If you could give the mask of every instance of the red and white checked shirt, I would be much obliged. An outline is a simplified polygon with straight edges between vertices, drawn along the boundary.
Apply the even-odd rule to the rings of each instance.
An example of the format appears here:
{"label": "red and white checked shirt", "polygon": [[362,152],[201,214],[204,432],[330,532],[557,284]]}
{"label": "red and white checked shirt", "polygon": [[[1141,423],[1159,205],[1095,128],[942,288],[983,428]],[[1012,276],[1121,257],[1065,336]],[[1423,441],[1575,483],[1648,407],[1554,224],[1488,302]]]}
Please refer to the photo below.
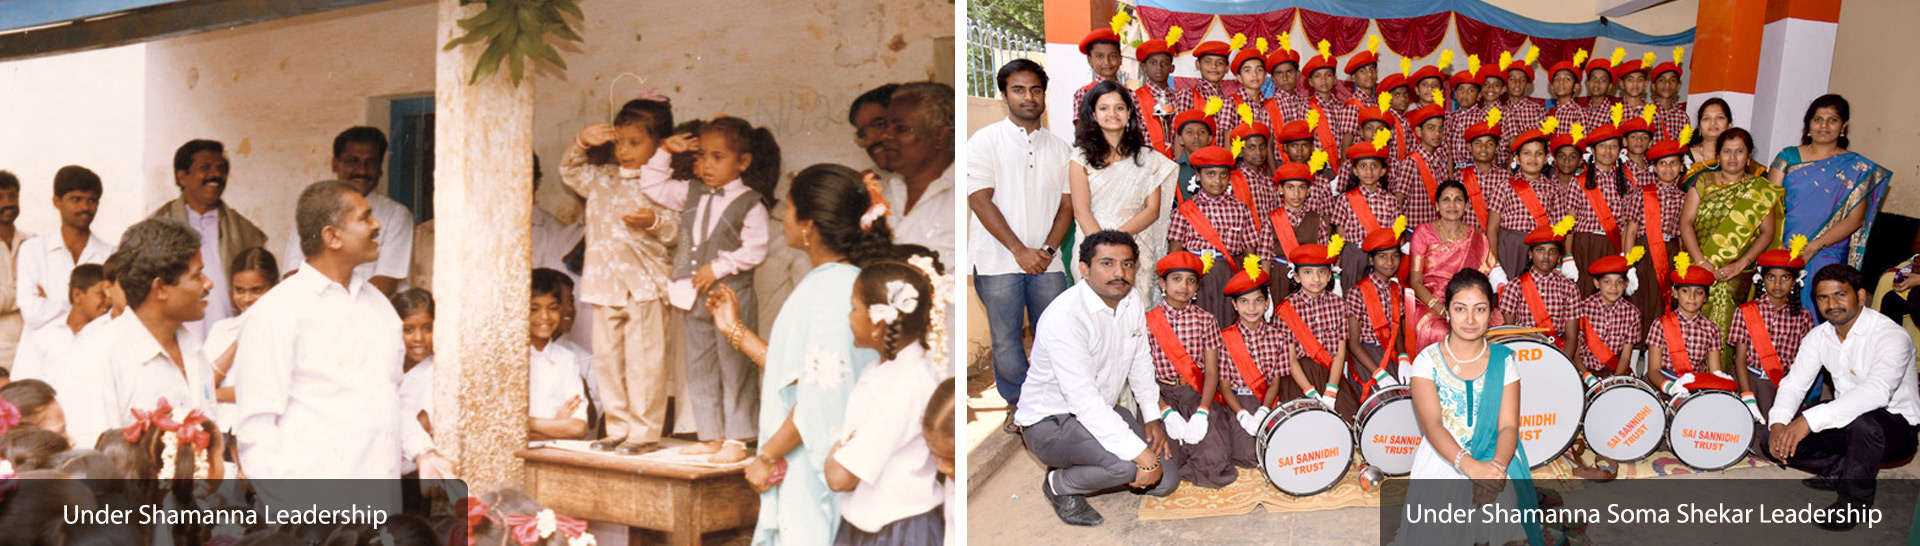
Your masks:
{"label": "red and white checked shirt", "polygon": [[[1382,188],[1363,185],[1350,192],[1331,198],[1327,210],[1321,211],[1336,225],[1341,236],[1351,244],[1356,244],[1364,240],[1369,230],[1381,227],[1390,227],[1401,212],[1400,197]],[[1374,219],[1375,226],[1363,226],[1360,216],[1355,210],[1348,195],[1356,194],[1360,195]]]}
{"label": "red and white checked shirt", "polygon": [[[1233,130],[1244,124],[1237,112],[1238,104],[1247,104],[1254,121],[1268,127],[1270,133],[1277,132],[1264,106],[1265,100],[1259,96],[1259,89],[1247,89],[1243,87],[1239,91],[1223,101],[1223,113],[1230,114],[1231,125],[1221,125],[1223,132],[1228,133],[1227,146],[1231,146],[1231,134]],[[1268,140],[1271,144],[1273,139],[1270,135]]]}
{"label": "red and white checked shirt", "polygon": [[[1587,98],[1587,102],[1582,111],[1583,115],[1579,121],[1590,131],[1600,126],[1612,124],[1611,115],[1611,105],[1620,102],[1617,98],[1609,96]],[[1623,109],[1622,121],[1629,119],[1630,114]],[[1567,120],[1562,120],[1563,125]]]}
{"label": "red and white checked shirt", "polygon": [[1145,121],[1158,124],[1169,141],[1165,144],[1170,147],[1172,139],[1176,137],[1169,125],[1174,117],[1179,114],[1176,92],[1170,87],[1164,88],[1150,84],[1145,86],[1156,103],[1155,109],[1166,111],[1166,115],[1156,115],[1156,112],[1146,109],[1145,105],[1140,105]]}
{"label": "red and white checked shirt", "polygon": [[[1290,374],[1290,363],[1286,361],[1287,342],[1283,327],[1273,320],[1268,320],[1251,327],[1242,320],[1227,328],[1239,328],[1248,350],[1258,371],[1271,383]],[[1251,389],[1239,372],[1231,351],[1224,348],[1224,336],[1219,367],[1222,382],[1234,389]],[[1265,393],[1254,392],[1253,396],[1260,396]]]}
{"label": "red and white checked shirt", "polygon": [[[1654,182],[1658,189],[1659,212],[1661,222],[1662,236],[1670,241],[1679,239],[1679,223],[1684,203],[1685,193],[1675,185],[1669,185]],[[1645,214],[1649,212],[1645,206],[1644,193],[1645,185],[1632,197],[1636,202],[1635,206],[1641,209],[1643,225],[1642,232],[1652,233],[1646,226],[1650,225],[1651,219]]]}
{"label": "red and white checked shirt", "polygon": [[[1306,99],[1310,107],[1314,102],[1318,102],[1321,110],[1321,123],[1327,124],[1337,142],[1350,144],[1356,142],[1355,135],[1358,131],[1357,111],[1350,105],[1336,98],[1332,100],[1319,100],[1311,96]],[[1314,133],[1316,137],[1315,146],[1319,146],[1317,129]],[[1344,154],[1344,146],[1339,151]],[[1334,156],[1341,155],[1329,153]]]}
{"label": "red and white checked shirt", "polygon": [[[1317,296],[1310,294],[1303,288],[1290,293],[1285,300],[1293,306],[1307,326],[1309,331],[1330,356],[1346,342],[1348,331],[1345,302],[1330,290],[1324,290]],[[1288,328],[1285,323],[1276,318],[1281,328]],[[1297,354],[1304,357],[1306,352],[1302,349]],[[1299,347],[1297,338],[1292,345]],[[1299,336],[1300,332],[1293,332],[1293,336]]]}
{"label": "red and white checked shirt", "polygon": [[1403,212],[1408,216],[1409,226],[1425,225],[1438,219],[1437,207],[1413,156],[1417,154],[1426,158],[1436,189],[1438,185],[1457,176],[1452,164],[1436,156],[1437,151],[1417,143],[1409,144],[1407,156],[1394,162],[1389,176],[1393,184],[1394,190],[1401,198]]}
{"label": "red and white checked shirt", "polygon": [[[1090,91],[1095,85],[1099,84],[1102,80],[1097,80],[1082,87],[1075,92],[1072,105],[1073,121],[1078,124],[1079,106],[1084,99],[1086,93]],[[1133,113],[1136,122],[1144,133],[1148,116],[1142,109],[1140,105],[1136,104]],[[1131,96],[1132,90],[1126,89],[1123,84],[1120,91]],[[1161,100],[1157,95],[1155,100]]]}
{"label": "red and white checked shirt", "polygon": [[1180,105],[1178,111],[1183,111],[1199,109],[1204,111],[1208,98],[1218,97],[1222,99],[1222,108],[1213,116],[1214,130],[1214,144],[1224,147],[1229,145],[1229,135],[1231,128],[1237,125],[1237,115],[1228,100],[1221,84],[1200,79],[1194,86],[1177,92],[1176,104]]}
{"label": "red and white checked shirt", "polygon": [[[1703,314],[1696,313],[1692,318],[1683,317],[1676,312],[1667,313],[1676,317],[1681,335],[1686,346],[1686,353],[1696,373],[1704,373],[1709,352],[1718,350],[1724,345],[1722,335],[1717,326]],[[1673,370],[1677,369],[1673,363],[1667,361],[1667,342],[1663,325],[1664,319],[1657,319],[1648,324],[1646,336],[1646,340],[1650,354],[1656,351],[1663,357],[1663,366],[1662,373],[1671,377],[1679,376]]]}
{"label": "red and white checked shirt", "polygon": [[[1815,325],[1812,314],[1792,299],[1784,306],[1774,306],[1768,298],[1761,297],[1756,301],[1748,304],[1759,307],[1759,313],[1773,344],[1783,371],[1789,369],[1797,356],[1802,341]],[[1748,370],[1765,378],[1765,372],[1753,347],[1745,312],[1736,307],[1727,337],[1727,345],[1748,344],[1746,351]]]}
{"label": "red and white checked shirt", "polygon": [[1623,170],[1631,187],[1638,187],[1657,182],[1657,177],[1653,171],[1651,163],[1629,157],[1623,165]]}
{"label": "red and white checked shirt", "polygon": [[1244,166],[1238,169],[1245,177],[1256,209],[1260,211],[1260,217],[1264,217],[1269,212],[1279,207],[1283,202],[1283,195],[1279,187],[1272,179],[1272,171],[1262,167],[1251,168]]}
{"label": "red and white checked shirt", "polygon": [[1579,123],[1589,131],[1595,127],[1587,124],[1585,107],[1579,104],[1576,97],[1570,97],[1564,100],[1558,100],[1553,107],[1546,110],[1547,115],[1556,118],[1557,124],[1555,136],[1570,134],[1572,123]]}
{"label": "red and white checked shirt", "polygon": [[[1485,177],[1480,178],[1490,209],[1499,212],[1501,228],[1529,234],[1540,225],[1550,225],[1564,215],[1565,208],[1561,191],[1544,177],[1537,181],[1528,181],[1516,174],[1504,180],[1490,180]],[[1531,189],[1545,214],[1544,220],[1537,222],[1526,202],[1520,195],[1518,187],[1523,185]]]}
{"label": "red and white checked shirt", "polygon": [[1676,100],[1672,106],[1662,107],[1655,100],[1656,108],[1654,133],[1656,142],[1663,140],[1677,140],[1681,132],[1689,123],[1689,114],[1687,108],[1687,104],[1683,101]]}
{"label": "red and white checked shirt", "polygon": [[[1513,175],[1512,171],[1497,164],[1482,174],[1477,165],[1469,165],[1456,171],[1456,177],[1465,185],[1470,172],[1472,173],[1481,191],[1489,215],[1498,210],[1496,203],[1495,195],[1501,191],[1511,192],[1510,181]],[[1478,228],[1482,219],[1469,194],[1464,221]]]}
{"label": "red and white checked shirt", "polygon": [[[1629,193],[1622,194],[1618,190],[1613,169],[1596,168],[1591,173],[1593,181],[1607,206],[1617,229],[1630,222],[1639,222],[1641,205],[1640,200],[1641,194],[1629,184]],[[1575,232],[1605,235],[1588,191],[1576,178],[1566,199],[1569,211],[1576,217]]]}
{"label": "red and white checked shirt", "polygon": [[[1213,315],[1195,303],[1191,302],[1182,309],[1164,303],[1158,307],[1164,309],[1169,324],[1190,358],[1194,360],[1196,366],[1204,367],[1204,353],[1208,350],[1219,350],[1221,346],[1217,322]],[[1150,352],[1153,361],[1156,379],[1163,381],[1185,381],[1162,348],[1158,338],[1149,335],[1152,340]]]}
{"label": "red and white checked shirt", "polygon": [[[1632,345],[1639,343],[1643,330],[1638,309],[1624,296],[1610,304],[1605,303],[1603,295],[1596,293],[1583,299],[1574,308],[1574,318],[1589,324],[1617,359],[1625,360]],[[1603,363],[1587,348],[1580,353],[1581,364],[1591,370],[1600,370],[1604,368]],[[1584,332],[1573,332],[1568,335],[1580,335],[1583,348],[1588,345]]]}
{"label": "red and white checked shirt", "polygon": [[1290,91],[1277,91],[1275,95],[1266,100],[1276,103],[1283,118],[1282,123],[1269,125],[1276,133],[1284,123],[1303,120],[1310,106],[1306,98],[1298,93]]}
{"label": "red and white checked shirt", "polygon": [[1573,281],[1557,273],[1539,274],[1530,267],[1527,272],[1502,287],[1498,306],[1507,323],[1527,327],[1537,327],[1533,311],[1528,305],[1520,280],[1530,276],[1534,278],[1542,303],[1547,309],[1552,330],[1559,331],[1564,322],[1573,316],[1573,307],[1578,298],[1578,289]]}
{"label": "red and white checked shirt", "polygon": [[[1447,115],[1443,143],[1447,156],[1460,166],[1470,162],[1472,157],[1468,143],[1465,138],[1465,134],[1470,127],[1485,122],[1487,111],[1483,104],[1456,110]],[[1506,123],[1503,117],[1502,124]]]}
{"label": "red and white checked shirt", "polygon": [[[1203,191],[1195,193],[1191,201],[1196,204],[1201,214],[1213,228],[1223,243],[1229,247],[1222,253],[1236,257],[1243,256],[1249,251],[1265,256],[1271,255],[1271,235],[1265,232],[1263,224],[1254,220],[1250,212],[1243,203],[1226,193],[1215,197]],[[1207,249],[1219,250],[1193,227],[1177,206],[1173,211],[1169,239],[1181,243],[1184,249],[1197,254]]]}
{"label": "red and white checked shirt", "polygon": [[1514,139],[1525,132],[1538,129],[1546,114],[1544,103],[1529,99],[1498,105],[1502,112],[1500,145],[1495,160],[1502,164],[1509,164],[1513,158],[1510,146]]}
{"label": "red and white checked shirt", "polygon": [[[1360,283],[1375,283],[1378,287],[1375,305],[1388,315],[1399,313],[1402,329],[1406,328],[1404,318],[1406,297],[1403,293],[1404,287],[1397,280],[1392,278],[1385,284],[1380,284],[1376,276],[1370,274]],[[1374,334],[1376,327],[1381,326],[1374,324],[1362,296],[1361,284],[1356,284],[1354,288],[1345,291],[1345,305],[1348,316],[1361,326],[1363,334],[1362,342],[1368,344],[1377,344],[1378,340]],[[1397,308],[1391,305],[1391,297],[1396,294],[1401,294],[1403,307]]]}
{"label": "red and white checked shirt", "polygon": [[[1309,206],[1296,207],[1286,206],[1283,201],[1282,206],[1285,210],[1285,215],[1289,223],[1293,228],[1297,244],[1301,245],[1314,244],[1325,244],[1330,231],[1325,226],[1325,215]],[[1277,234],[1274,237],[1274,244],[1272,248],[1275,256],[1282,257],[1288,249],[1282,247]],[[1308,214],[1313,214],[1311,225],[1304,225]],[[1265,225],[1265,229],[1272,230],[1273,226]],[[1271,223],[1271,215],[1266,219]]]}

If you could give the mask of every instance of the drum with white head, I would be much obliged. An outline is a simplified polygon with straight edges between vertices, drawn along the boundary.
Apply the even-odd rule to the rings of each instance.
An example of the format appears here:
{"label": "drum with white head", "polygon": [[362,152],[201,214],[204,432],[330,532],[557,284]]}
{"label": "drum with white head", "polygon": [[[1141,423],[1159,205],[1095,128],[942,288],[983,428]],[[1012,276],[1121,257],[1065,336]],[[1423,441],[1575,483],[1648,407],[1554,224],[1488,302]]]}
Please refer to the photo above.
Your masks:
{"label": "drum with white head", "polygon": [[1615,461],[1634,462],[1645,458],[1657,449],[1667,429],[1667,414],[1656,391],[1648,384],[1637,377],[1622,375],[1599,380],[1587,392],[1585,398],[1588,405],[1581,425],[1588,447],[1597,454]]}
{"label": "drum with white head", "polygon": [[1361,455],[1367,464],[1379,468],[1383,474],[1390,476],[1406,475],[1412,470],[1415,452],[1423,439],[1414,412],[1408,386],[1396,385],[1378,390],[1362,404],[1358,413],[1357,442]]}
{"label": "drum with white head", "polygon": [[1491,341],[1502,343],[1514,351],[1514,364],[1520,376],[1521,397],[1520,440],[1534,469],[1543,466],[1557,458],[1571,445],[1583,417],[1585,406],[1583,397],[1584,385],[1576,365],[1535,330],[1501,326],[1490,329],[1487,335]]}
{"label": "drum with white head", "polygon": [[1271,412],[1260,426],[1256,449],[1261,468],[1274,486],[1284,493],[1295,496],[1307,496],[1324,492],[1340,482],[1348,471],[1354,454],[1354,438],[1352,429],[1346,422],[1315,399],[1302,398],[1283,403]]}
{"label": "drum with white head", "polygon": [[1722,390],[1700,390],[1674,397],[1669,405],[1672,409],[1671,424],[1666,435],[1667,442],[1677,458],[1689,466],[1701,470],[1717,470],[1729,467],[1741,461],[1746,455],[1753,440],[1754,420],[1743,402],[1733,393]]}

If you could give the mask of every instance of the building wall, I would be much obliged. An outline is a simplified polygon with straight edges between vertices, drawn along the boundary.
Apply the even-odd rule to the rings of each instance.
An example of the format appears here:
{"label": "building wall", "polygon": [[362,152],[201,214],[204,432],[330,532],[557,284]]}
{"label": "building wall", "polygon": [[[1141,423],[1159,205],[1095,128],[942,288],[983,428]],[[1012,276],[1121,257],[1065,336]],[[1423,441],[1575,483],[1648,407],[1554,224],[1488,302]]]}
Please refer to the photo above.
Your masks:
{"label": "building wall", "polygon": [[59,56],[0,63],[0,105],[5,105],[4,130],[0,130],[0,169],[9,171],[21,178],[21,205],[16,227],[34,233],[54,233],[60,224],[52,202],[52,177],[62,165],[86,166],[102,177],[104,193],[94,230],[111,242],[145,210],[142,146],[146,132],[146,111],[140,79],[147,63],[145,45],[134,45]]}
{"label": "building wall", "polygon": [[1852,110],[1848,133],[1852,150],[1867,156],[1893,172],[1893,183],[1881,211],[1920,218],[1920,195],[1902,188],[1920,180],[1920,156],[1912,153],[1920,144],[1920,104],[1914,100],[1914,90],[1920,89],[1920,72],[1895,68],[1889,64],[1920,47],[1920,34],[1913,33],[1908,23],[1920,19],[1920,3],[1889,0],[1847,0],[1841,7],[1838,32],[1834,48],[1829,90],[1847,97]]}

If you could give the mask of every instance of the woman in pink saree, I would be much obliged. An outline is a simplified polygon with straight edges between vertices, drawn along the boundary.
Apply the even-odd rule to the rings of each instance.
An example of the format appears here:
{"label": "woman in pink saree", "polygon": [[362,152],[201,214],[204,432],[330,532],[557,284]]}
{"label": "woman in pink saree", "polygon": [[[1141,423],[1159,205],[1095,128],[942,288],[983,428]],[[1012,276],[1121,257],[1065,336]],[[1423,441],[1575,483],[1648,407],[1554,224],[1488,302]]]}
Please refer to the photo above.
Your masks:
{"label": "woman in pink saree", "polygon": [[1411,236],[1411,277],[1417,281],[1410,284],[1415,296],[1408,301],[1408,323],[1414,327],[1408,354],[1418,354],[1421,349],[1446,337],[1450,327],[1442,311],[1444,288],[1456,272],[1470,268],[1485,273],[1492,270],[1497,264],[1484,233],[1469,226],[1464,220],[1468,202],[1466,189],[1460,182],[1451,180],[1439,184],[1436,190],[1435,202],[1440,218],[1434,222],[1416,227]]}

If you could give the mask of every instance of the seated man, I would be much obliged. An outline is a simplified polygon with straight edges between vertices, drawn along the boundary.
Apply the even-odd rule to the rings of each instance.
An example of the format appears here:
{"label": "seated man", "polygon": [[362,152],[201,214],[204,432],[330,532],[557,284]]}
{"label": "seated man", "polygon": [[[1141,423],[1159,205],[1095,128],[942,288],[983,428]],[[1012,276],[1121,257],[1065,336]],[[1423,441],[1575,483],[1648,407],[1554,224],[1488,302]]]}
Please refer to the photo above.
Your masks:
{"label": "seated man", "polygon": [[1092,526],[1104,521],[1083,496],[1127,485],[1160,497],[1170,494],[1178,484],[1168,435],[1154,410],[1139,415],[1118,405],[1123,386],[1132,390],[1138,408],[1159,408],[1159,392],[1149,348],[1145,311],[1132,292],[1139,250],[1131,235],[1109,229],[1086,237],[1078,252],[1081,282],[1061,294],[1039,318],[1031,363],[1014,416],[1029,450],[1049,468],[1040,487],[1059,518],[1071,525]]}
{"label": "seated man", "polygon": [[[1768,427],[1756,439],[1768,444],[1770,454],[1791,466],[1816,474],[1803,482],[1812,488],[1837,491],[1839,497],[1829,509],[1863,509],[1873,504],[1880,464],[1906,459],[1916,452],[1916,424],[1920,424],[1920,388],[1914,366],[1914,347],[1905,330],[1881,313],[1865,308],[1869,296],[1861,273],[1844,263],[1823,267],[1813,278],[1814,300],[1826,322],[1812,329],[1803,342],[1792,366],[1780,383],[1776,400],[1800,400],[1822,369],[1830,373],[1836,394],[1834,399],[1799,412],[1797,404],[1775,404],[1768,415]],[[1830,530],[1848,530],[1857,523],[1850,518],[1815,523]]]}

